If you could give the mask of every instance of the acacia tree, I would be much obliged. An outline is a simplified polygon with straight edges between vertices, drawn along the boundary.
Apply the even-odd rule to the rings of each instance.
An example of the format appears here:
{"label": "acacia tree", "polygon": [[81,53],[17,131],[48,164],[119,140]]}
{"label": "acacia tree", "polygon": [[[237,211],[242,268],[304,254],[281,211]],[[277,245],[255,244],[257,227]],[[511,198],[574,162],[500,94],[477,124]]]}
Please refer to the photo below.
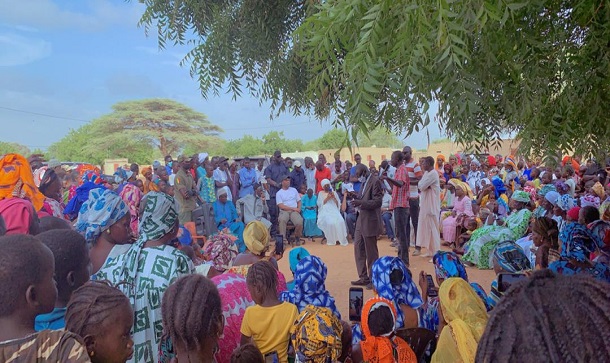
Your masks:
{"label": "acacia tree", "polygon": [[523,151],[555,152],[559,150],[596,153],[610,147],[610,5],[607,0],[548,1],[542,0],[492,0],[415,2],[411,0],[308,0],[244,1],[142,0],[148,7],[141,20],[147,31],[156,26],[161,48],[168,42],[185,43],[188,34],[194,31],[193,48],[182,61],[191,65],[191,74],[199,82],[202,94],[217,93],[226,83],[237,97],[245,89],[264,100],[270,100],[276,112],[312,113],[324,120],[333,115],[333,122],[351,131],[351,136],[382,126],[397,133],[405,131],[409,134],[430,124],[428,110],[430,103],[438,103],[437,122],[451,138],[466,145],[485,146],[510,133],[520,138]]}
{"label": "acacia tree", "polygon": [[151,163],[155,153],[159,158],[169,154],[174,155],[188,148],[196,150],[210,150],[220,147],[223,142],[217,135],[223,130],[216,125],[210,123],[205,115],[175,101],[164,99],[146,99],[118,103],[113,106],[113,112],[96,119],[76,130],[71,131],[66,137],[48,148],[52,155],[63,160],[88,161],[99,163],[105,158],[118,157],[127,157],[139,163]]}

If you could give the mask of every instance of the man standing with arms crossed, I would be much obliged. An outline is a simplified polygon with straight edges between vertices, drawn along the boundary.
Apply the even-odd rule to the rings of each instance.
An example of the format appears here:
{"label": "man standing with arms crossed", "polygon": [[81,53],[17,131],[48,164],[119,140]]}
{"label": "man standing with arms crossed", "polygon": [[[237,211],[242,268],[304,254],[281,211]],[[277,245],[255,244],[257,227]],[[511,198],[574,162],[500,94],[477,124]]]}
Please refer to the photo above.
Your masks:
{"label": "man standing with arms crossed", "polygon": [[393,211],[395,226],[395,231],[398,241],[398,257],[401,258],[407,267],[409,266],[409,248],[410,238],[409,234],[410,200],[410,181],[406,165],[403,162],[404,156],[401,151],[394,151],[392,155],[390,163],[396,170],[394,178],[391,178],[385,175],[381,179],[389,182],[392,187],[391,200],[389,209]]}
{"label": "man standing with arms crossed", "polygon": [[[408,146],[403,147],[404,162],[408,173],[409,181],[409,196],[410,218],[411,224],[413,225],[414,231],[417,231],[418,226],[419,208],[419,200],[418,183],[423,175],[420,165],[412,158],[412,148]],[[409,223],[407,223],[407,240],[410,245],[410,233],[411,229]],[[413,252],[413,256],[417,256],[421,254],[421,247],[416,246],[416,250]],[[416,243],[415,236],[414,238],[414,246]]]}

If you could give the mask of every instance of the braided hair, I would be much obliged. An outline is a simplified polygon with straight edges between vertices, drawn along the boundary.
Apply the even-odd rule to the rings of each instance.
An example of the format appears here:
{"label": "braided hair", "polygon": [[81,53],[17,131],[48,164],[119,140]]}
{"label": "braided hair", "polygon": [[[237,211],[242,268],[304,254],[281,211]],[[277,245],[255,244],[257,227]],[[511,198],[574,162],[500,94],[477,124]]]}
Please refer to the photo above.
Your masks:
{"label": "braided hair", "polygon": [[249,267],[246,279],[248,285],[255,288],[264,294],[269,293],[276,294],[277,284],[277,273],[271,262],[264,260],[260,260]]}
{"label": "braided hair", "polygon": [[559,237],[559,232],[556,221],[550,218],[545,217],[541,217],[535,219],[532,224],[532,230],[541,236],[542,236],[544,241],[550,241],[550,247],[556,250],[560,249],[558,241]]}
{"label": "braided hair", "polygon": [[118,288],[111,286],[107,281],[89,281],[79,288],[75,290],[68,304],[65,317],[66,329],[82,337],[89,335],[96,335],[100,333],[100,327],[108,323],[112,324],[112,319],[109,318],[121,303],[131,306],[128,298]]}
{"label": "braided hair", "polygon": [[165,338],[170,338],[175,346],[189,351],[202,348],[202,344],[205,339],[219,336],[220,322],[222,318],[221,299],[215,284],[209,279],[199,274],[194,274],[181,277],[169,286],[162,299],[162,316]]}
{"label": "braided hair", "polygon": [[533,362],[537,361],[556,362],[573,362],[610,361],[610,317],[610,290],[607,284],[594,279],[587,275],[556,275],[548,270],[541,270],[534,273],[531,278],[514,285],[504,296],[492,313],[484,333],[478,345],[476,362]]}

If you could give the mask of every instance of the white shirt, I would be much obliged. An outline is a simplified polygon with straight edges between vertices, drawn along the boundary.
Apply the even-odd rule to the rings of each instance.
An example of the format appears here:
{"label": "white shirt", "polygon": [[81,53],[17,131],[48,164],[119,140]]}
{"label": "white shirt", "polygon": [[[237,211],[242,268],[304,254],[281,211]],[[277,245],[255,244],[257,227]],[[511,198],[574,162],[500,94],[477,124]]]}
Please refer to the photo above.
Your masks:
{"label": "white shirt", "polygon": [[276,201],[277,205],[282,204],[287,207],[292,208],[297,208],[297,204],[301,199],[300,195],[295,188],[290,187],[287,189],[280,189],[276,194]]}

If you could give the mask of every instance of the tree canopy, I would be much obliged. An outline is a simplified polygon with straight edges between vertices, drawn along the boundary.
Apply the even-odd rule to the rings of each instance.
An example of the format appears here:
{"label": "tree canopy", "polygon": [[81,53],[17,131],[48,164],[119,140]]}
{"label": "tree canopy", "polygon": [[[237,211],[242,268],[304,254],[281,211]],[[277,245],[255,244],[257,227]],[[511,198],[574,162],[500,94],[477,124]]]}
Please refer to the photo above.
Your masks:
{"label": "tree canopy", "polygon": [[495,1],[491,0],[418,2],[398,0],[259,1],[143,0],[147,7],[141,21],[147,31],[157,30],[160,45],[191,42],[193,47],[184,60],[205,95],[219,92],[226,84],[236,97],[246,90],[263,100],[269,100],[275,112],[312,113],[322,120],[333,116],[333,123],[350,131],[351,139],[355,140],[358,133],[367,133],[380,126],[397,133],[417,131],[430,125],[429,106],[438,103],[436,121],[453,140],[468,145],[483,147],[509,134],[521,139],[521,150],[555,155],[557,150],[584,153],[597,153],[610,148],[610,5],[607,0],[548,1],[540,0]]}
{"label": "tree canopy", "polygon": [[28,157],[31,153],[30,149],[27,146],[12,142],[6,142],[0,141],[0,156],[6,154],[11,153],[15,153]]}
{"label": "tree canopy", "polygon": [[67,161],[88,161],[100,164],[106,158],[127,158],[139,163],[151,163],[154,158],[161,158],[168,154],[175,155],[185,150],[186,146],[199,150],[207,150],[222,147],[223,141],[217,135],[223,130],[208,121],[206,116],[172,100],[160,99],[148,99],[118,103],[113,106],[113,112],[96,119],[76,130],[72,130],[69,134],[48,149],[52,157]]}
{"label": "tree canopy", "polygon": [[304,151],[304,145],[302,141],[297,139],[286,139],[283,132],[271,131],[260,138],[256,138],[250,135],[246,135],[239,139],[227,141],[224,148],[220,153],[221,155],[228,156],[246,156],[271,155],[276,150],[280,150],[287,153],[291,152]]}

